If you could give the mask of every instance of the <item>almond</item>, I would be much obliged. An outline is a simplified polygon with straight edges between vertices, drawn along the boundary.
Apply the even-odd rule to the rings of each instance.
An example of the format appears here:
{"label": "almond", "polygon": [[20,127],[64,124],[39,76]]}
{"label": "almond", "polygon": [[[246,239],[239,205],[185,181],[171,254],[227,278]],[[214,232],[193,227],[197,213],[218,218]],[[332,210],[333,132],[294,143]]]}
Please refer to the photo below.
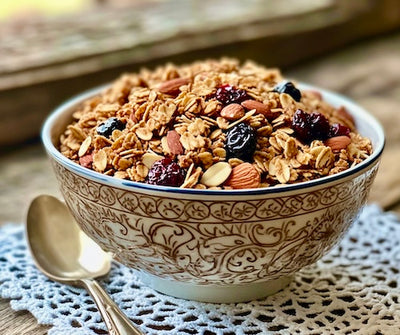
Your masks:
{"label": "almond", "polygon": [[150,169],[154,162],[155,162],[164,158],[165,157],[155,154],[157,153],[151,152],[147,152],[143,155],[142,160],[143,164],[149,169]]}
{"label": "almond", "polygon": [[342,120],[346,121],[346,126],[351,126],[349,127],[354,128],[355,124],[355,121],[353,117],[347,110],[343,105],[336,110],[338,118],[342,119]]}
{"label": "almond", "polygon": [[248,110],[252,110],[255,109],[256,111],[256,113],[264,115],[267,119],[271,119],[274,117],[275,113],[272,113],[269,107],[269,106],[266,105],[258,101],[252,100],[245,100],[240,104]]}
{"label": "almond", "polygon": [[341,150],[346,148],[351,142],[351,140],[349,137],[345,136],[337,136],[327,139],[324,143],[325,145],[330,147],[333,150],[331,151],[337,152]]}
{"label": "almond", "polygon": [[174,130],[170,130],[172,131],[168,131],[167,136],[167,142],[169,149],[170,152],[174,155],[178,155],[183,153],[183,147],[180,141],[180,135]]}
{"label": "almond", "polygon": [[220,115],[224,118],[228,120],[235,120],[239,119],[244,116],[245,112],[243,107],[239,104],[235,103],[233,103],[226,106],[221,110]]}
{"label": "almond", "polygon": [[189,84],[190,80],[186,78],[176,78],[171,80],[164,82],[159,85],[158,89],[161,93],[171,95],[178,95],[180,91],[179,88],[184,85]]}
{"label": "almond", "polygon": [[229,163],[225,162],[219,162],[213,165],[205,171],[201,179],[201,183],[209,187],[215,187],[220,185],[226,181],[230,175],[232,170],[232,169]]}
{"label": "almond", "polygon": [[93,154],[88,154],[79,158],[79,164],[84,167],[86,168],[90,168],[92,167],[93,159]]}
{"label": "almond", "polygon": [[78,152],[78,156],[81,157],[85,155],[91,144],[92,139],[91,136],[88,136],[82,143]]}
{"label": "almond", "polygon": [[259,188],[261,180],[259,172],[255,168],[252,164],[248,163],[242,163],[233,168],[231,174],[229,178],[225,183],[225,185],[230,186],[235,189]]}
{"label": "almond", "polygon": [[307,95],[309,95],[313,97],[318,100],[322,100],[323,99],[322,94],[322,93],[316,90],[306,90],[302,92],[306,94]]}

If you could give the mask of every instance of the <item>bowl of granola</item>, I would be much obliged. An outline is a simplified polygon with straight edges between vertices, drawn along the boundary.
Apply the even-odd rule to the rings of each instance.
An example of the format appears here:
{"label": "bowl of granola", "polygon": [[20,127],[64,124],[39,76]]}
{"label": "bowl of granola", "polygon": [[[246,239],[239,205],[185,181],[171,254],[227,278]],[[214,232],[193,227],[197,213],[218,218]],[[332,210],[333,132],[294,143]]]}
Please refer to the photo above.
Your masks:
{"label": "bowl of granola", "polygon": [[345,97],[313,86],[285,80],[277,69],[267,69],[251,62],[240,64],[237,60],[224,59],[205,61],[179,66],[169,64],[151,71],[123,75],[113,83],[84,93],[64,103],[47,118],[42,131],[42,140],[50,158],[66,203],[81,228],[118,261],[134,269],[144,283],[161,292],[181,298],[212,302],[238,302],[265,297],[284,288],[298,270],[317,261],[341,239],[365,202],[377,171],[384,144],[384,134],[381,126],[368,112]]}

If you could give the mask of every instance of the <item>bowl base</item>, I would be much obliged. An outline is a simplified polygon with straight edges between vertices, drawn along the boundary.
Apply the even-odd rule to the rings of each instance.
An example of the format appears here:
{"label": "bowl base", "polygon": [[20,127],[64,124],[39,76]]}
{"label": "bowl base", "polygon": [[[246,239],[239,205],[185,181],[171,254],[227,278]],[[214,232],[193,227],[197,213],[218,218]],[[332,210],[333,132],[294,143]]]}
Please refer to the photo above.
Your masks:
{"label": "bowl base", "polygon": [[269,281],[243,285],[221,286],[214,286],[198,285],[187,283],[171,281],[166,279],[163,279],[147,273],[136,271],[137,275],[144,284],[161,293],[169,295],[174,297],[203,302],[216,303],[231,303],[244,302],[263,298],[274,294],[286,287],[290,283],[294,276],[284,276],[277,279]]}

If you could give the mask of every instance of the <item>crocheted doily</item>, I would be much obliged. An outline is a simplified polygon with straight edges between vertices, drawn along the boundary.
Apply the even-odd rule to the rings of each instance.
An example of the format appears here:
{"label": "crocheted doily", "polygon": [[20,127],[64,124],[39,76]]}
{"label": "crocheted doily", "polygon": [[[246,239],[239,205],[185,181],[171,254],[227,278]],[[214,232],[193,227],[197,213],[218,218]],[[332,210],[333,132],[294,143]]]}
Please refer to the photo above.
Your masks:
{"label": "crocheted doily", "polygon": [[[336,248],[316,264],[303,269],[295,275],[293,282],[284,290],[263,300],[234,304],[211,304],[183,300],[164,295],[142,285],[132,270],[115,263],[109,277],[101,282],[117,303],[143,332],[150,334],[233,334],[381,334],[400,334],[400,221],[394,214],[384,213],[376,205],[370,205],[365,208],[344,239]],[[52,325],[49,335],[64,334],[106,334],[106,329],[92,300],[84,290],[67,286],[50,281],[36,269],[28,252],[22,225],[8,225],[0,229],[0,297],[11,299],[11,307],[16,310],[29,310],[40,323]]]}

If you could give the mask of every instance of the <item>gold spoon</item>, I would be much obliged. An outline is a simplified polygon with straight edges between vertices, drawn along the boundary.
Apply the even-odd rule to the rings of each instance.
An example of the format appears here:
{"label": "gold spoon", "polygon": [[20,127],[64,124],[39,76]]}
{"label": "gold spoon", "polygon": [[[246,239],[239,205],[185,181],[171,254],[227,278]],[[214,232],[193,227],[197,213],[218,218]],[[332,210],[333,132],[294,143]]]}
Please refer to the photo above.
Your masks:
{"label": "gold spoon", "polygon": [[112,300],[110,297],[94,279],[105,275],[110,271],[111,261],[110,255],[105,252],[81,230],[64,204],[55,197],[42,195],[33,200],[28,211],[26,228],[29,247],[34,260],[37,266],[46,276],[55,281],[71,285],[82,286],[86,288],[93,298],[111,335],[144,335],[131,322]]}

